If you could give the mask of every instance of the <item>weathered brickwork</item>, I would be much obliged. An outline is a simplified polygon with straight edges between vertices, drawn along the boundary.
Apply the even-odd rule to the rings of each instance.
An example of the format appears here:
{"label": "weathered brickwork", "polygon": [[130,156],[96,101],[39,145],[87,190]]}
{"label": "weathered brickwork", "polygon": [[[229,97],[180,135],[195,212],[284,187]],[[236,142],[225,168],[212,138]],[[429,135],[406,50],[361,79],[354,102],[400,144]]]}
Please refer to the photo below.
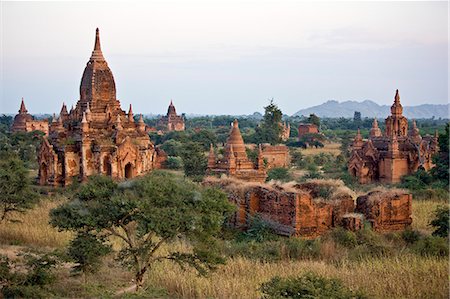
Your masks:
{"label": "weathered brickwork", "polygon": [[96,174],[108,175],[116,179],[130,178],[143,174],[161,166],[166,156],[155,148],[146,131],[146,127],[141,114],[137,122],[135,120],[131,105],[127,113],[121,109],[120,103],[116,98],[116,90],[114,78],[101,50],[99,32],[97,28],[94,49],[82,76],[80,87],[80,98],[75,107],[68,112],[64,104],[58,118],[54,117],[50,125],[48,138],[44,138],[38,154],[39,170],[39,183],[43,185],[68,185],[75,179],[85,180],[89,176]]}
{"label": "weathered brickwork", "polygon": [[11,129],[12,132],[25,132],[40,131],[44,133],[48,137],[49,129],[49,125],[47,120],[35,120],[32,115],[27,112],[23,98],[22,99],[21,104],[18,113],[14,118],[14,120]]}
{"label": "weathered brickwork", "polygon": [[174,106],[172,100],[169,105],[167,115],[160,118],[157,124],[158,127],[167,132],[170,131],[184,131],[185,129],[185,125],[184,118],[181,116],[177,115],[175,106]]}
{"label": "weathered brickwork", "polygon": [[374,230],[382,232],[404,230],[410,226],[412,222],[412,195],[402,190],[390,190],[388,191],[375,191],[371,192],[366,195],[357,198],[356,212],[364,214],[366,220],[367,220],[371,223]]}
{"label": "weathered brickwork", "polygon": [[204,180],[204,184],[221,188],[227,193],[229,200],[237,206],[236,214],[230,219],[230,225],[245,230],[251,225],[252,219],[256,214],[261,218],[278,234],[289,236],[299,236],[307,238],[314,238],[323,234],[335,227],[341,227],[355,232],[363,228],[365,219],[371,223],[374,230],[385,232],[406,229],[411,223],[411,195],[402,191],[382,191],[372,192],[367,195],[358,198],[358,205],[355,210],[354,193],[340,182],[323,180],[312,180],[306,183],[298,184],[286,184],[282,185],[245,182],[229,178],[221,178],[209,177]]}
{"label": "weathered brickwork", "polygon": [[412,127],[408,132],[408,121],[402,114],[403,110],[400,100],[398,89],[395,96],[394,104],[391,107],[391,115],[386,118],[386,129],[384,135],[379,128],[377,120],[375,118],[368,141],[363,140],[359,130],[358,131],[352,146],[351,156],[348,162],[348,169],[349,173],[357,178],[360,183],[368,183],[378,181],[385,183],[396,183],[400,182],[402,176],[411,174],[417,171],[421,166],[427,171],[434,166],[432,160],[432,155],[438,151],[438,137],[436,132],[434,136],[421,136],[415,122],[412,123]]}
{"label": "weathered brickwork", "polygon": [[291,158],[289,152],[289,148],[285,145],[276,145],[264,144],[260,147],[262,147],[262,155],[264,159],[267,163],[267,169],[275,168],[279,167],[286,168],[290,166]]}
{"label": "weathered brickwork", "polygon": [[220,176],[221,175],[225,175],[246,181],[255,182],[264,182],[267,176],[266,169],[264,165],[263,155],[261,145],[258,149],[258,156],[256,164],[249,160],[246,152],[246,148],[241,134],[239,128],[237,120],[234,120],[227,142],[224,149],[224,153],[222,158],[217,158],[213,147],[211,146],[208,158],[207,174]]}
{"label": "weathered brickwork", "polygon": [[306,134],[318,134],[319,132],[319,128],[314,124],[305,123],[301,123],[298,127],[298,137],[300,138]]}

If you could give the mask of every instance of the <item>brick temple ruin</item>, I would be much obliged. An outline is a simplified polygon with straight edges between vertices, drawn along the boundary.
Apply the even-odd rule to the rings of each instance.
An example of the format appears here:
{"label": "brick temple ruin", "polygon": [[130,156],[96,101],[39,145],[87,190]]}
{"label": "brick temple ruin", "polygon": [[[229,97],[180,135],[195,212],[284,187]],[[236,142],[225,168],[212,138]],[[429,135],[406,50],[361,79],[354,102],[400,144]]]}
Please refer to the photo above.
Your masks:
{"label": "brick temple ruin", "polygon": [[317,125],[308,123],[300,123],[298,127],[298,137],[299,139],[303,136],[307,134],[317,134],[319,133],[319,129]]}
{"label": "brick temple ruin", "polygon": [[394,103],[391,107],[391,115],[386,118],[385,123],[386,126],[384,134],[378,126],[378,122],[374,118],[372,130],[370,130],[369,139],[364,142],[359,129],[352,145],[351,156],[348,162],[348,170],[350,174],[357,178],[360,183],[368,183],[378,181],[385,183],[396,183],[400,182],[402,176],[411,174],[417,171],[421,166],[427,171],[434,166],[432,160],[432,155],[438,152],[438,137],[437,132],[432,136],[421,137],[415,121],[412,122],[412,128],[408,131],[408,120],[403,115],[403,108],[400,102],[400,97],[397,89],[394,99]]}
{"label": "brick temple ruin", "polygon": [[258,152],[257,163],[253,163],[248,157],[246,152],[246,148],[238,125],[238,121],[234,120],[231,130],[224,149],[223,158],[217,158],[212,145],[208,156],[207,174],[219,175],[226,175],[246,181],[263,183],[267,176],[266,168],[264,164],[264,159],[261,146],[258,147]]}
{"label": "brick temple ruin", "polygon": [[42,120],[38,120],[34,119],[32,115],[27,112],[23,98],[22,99],[21,104],[18,113],[14,118],[14,120],[11,129],[12,132],[24,132],[41,131],[47,136],[49,132],[49,125],[46,119]]}
{"label": "brick temple ruin", "polygon": [[183,116],[181,116],[177,115],[176,109],[171,99],[167,114],[163,116],[158,120],[157,127],[162,129],[162,130],[166,132],[175,131],[184,131],[185,129],[185,124]]}
{"label": "brick temple ruin", "polygon": [[408,192],[401,190],[378,190],[358,197],[355,204],[355,194],[340,181],[328,180],[311,180],[305,183],[265,184],[250,182],[245,182],[231,178],[221,178],[209,177],[204,180],[204,185],[219,187],[227,194],[229,201],[235,204],[237,209],[228,223],[233,227],[243,230],[250,228],[254,216],[258,216],[266,222],[274,232],[280,235],[314,238],[324,234],[337,226],[353,231],[362,229],[365,223],[371,225],[373,230],[381,232],[400,231],[409,228],[412,222],[412,197]]}
{"label": "brick temple ruin", "polygon": [[166,157],[164,153],[154,146],[146,132],[146,126],[141,115],[136,121],[130,104],[128,114],[121,109],[120,101],[116,99],[116,88],[113,75],[103,55],[100,44],[99,29],[96,30],[94,50],[84,70],[80,86],[80,98],[75,107],[68,112],[64,104],[58,118],[54,117],[50,125],[48,138],[44,138],[38,153],[39,170],[38,175],[39,183],[43,185],[63,186],[69,184],[75,179],[85,180],[89,176],[96,174],[103,174],[116,179],[131,178],[148,172],[156,168],[160,168]]}

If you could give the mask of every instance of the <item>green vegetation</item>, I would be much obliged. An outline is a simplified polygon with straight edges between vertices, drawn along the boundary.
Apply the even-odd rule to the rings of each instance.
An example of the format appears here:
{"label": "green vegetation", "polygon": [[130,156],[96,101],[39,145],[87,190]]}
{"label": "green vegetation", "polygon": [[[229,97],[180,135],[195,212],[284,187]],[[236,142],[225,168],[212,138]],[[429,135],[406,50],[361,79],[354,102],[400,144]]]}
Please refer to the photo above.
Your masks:
{"label": "green vegetation", "polygon": [[272,98],[268,106],[264,107],[265,111],[263,120],[260,125],[255,128],[255,133],[252,139],[252,143],[269,143],[273,145],[277,144],[281,142],[281,135],[282,129],[281,125],[282,117],[282,113],[278,106],[274,103]]}
{"label": "green vegetation", "polygon": [[31,209],[38,200],[37,194],[32,189],[27,169],[24,167],[24,163],[20,160],[11,156],[0,160],[0,224],[5,221],[10,220],[9,216],[16,212],[24,213],[27,209]]}
{"label": "green vegetation", "polygon": [[[90,270],[98,262],[97,258],[104,253],[106,237],[116,237],[123,242],[117,253],[122,264],[132,269],[135,276],[136,290],[142,288],[146,272],[155,264],[163,260],[173,261],[181,266],[192,266],[202,275],[224,261],[215,248],[215,237],[219,232],[227,212],[232,211],[224,193],[214,189],[204,189],[184,179],[168,173],[155,171],[151,174],[125,185],[118,185],[107,177],[92,177],[87,184],[80,187],[73,200],[51,211],[51,224],[59,229],[77,232],[79,236],[72,242],[70,251],[78,261],[82,271]],[[181,252],[176,250],[162,251],[160,247],[179,238],[184,238],[189,241],[192,247],[192,252]],[[78,254],[73,253],[78,247]]]}
{"label": "green vegetation", "polygon": [[323,277],[312,272],[308,272],[298,277],[284,278],[277,276],[273,278],[268,282],[262,284],[261,289],[264,298],[271,299],[291,298],[292,299],[311,298],[324,299],[328,298],[345,299],[365,298],[365,296],[359,293],[357,294],[346,287],[342,283],[339,279]]}

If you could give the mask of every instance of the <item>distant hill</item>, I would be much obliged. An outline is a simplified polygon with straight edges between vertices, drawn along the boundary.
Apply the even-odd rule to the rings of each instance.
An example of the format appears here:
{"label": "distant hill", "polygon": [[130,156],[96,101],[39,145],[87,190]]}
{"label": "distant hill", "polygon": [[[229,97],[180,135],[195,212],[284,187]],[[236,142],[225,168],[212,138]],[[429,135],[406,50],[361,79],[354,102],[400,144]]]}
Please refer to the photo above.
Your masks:
{"label": "distant hill", "polygon": [[[293,116],[308,116],[313,113],[320,117],[344,117],[349,118],[353,117],[355,111],[361,112],[361,116],[371,118],[375,117],[380,118],[384,118],[390,114],[390,106],[386,105],[381,105],[369,100],[362,101],[364,102],[350,101],[339,102],[331,100],[319,105],[297,111]],[[427,118],[449,118],[449,112],[450,104],[424,104],[417,106],[403,106],[404,115],[408,118],[414,119]]]}

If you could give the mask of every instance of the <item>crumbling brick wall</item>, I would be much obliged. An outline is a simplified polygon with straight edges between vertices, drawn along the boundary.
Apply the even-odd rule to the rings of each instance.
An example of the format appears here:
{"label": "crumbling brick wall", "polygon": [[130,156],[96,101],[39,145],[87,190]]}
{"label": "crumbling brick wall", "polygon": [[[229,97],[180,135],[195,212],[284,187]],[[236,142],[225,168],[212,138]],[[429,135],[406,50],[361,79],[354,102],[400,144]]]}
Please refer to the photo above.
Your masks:
{"label": "crumbling brick wall", "polygon": [[386,191],[373,191],[363,196],[357,198],[356,212],[363,214],[366,220],[367,220],[371,223],[374,230],[382,232],[403,230],[409,227],[412,222],[412,195],[403,190],[390,190]]}

